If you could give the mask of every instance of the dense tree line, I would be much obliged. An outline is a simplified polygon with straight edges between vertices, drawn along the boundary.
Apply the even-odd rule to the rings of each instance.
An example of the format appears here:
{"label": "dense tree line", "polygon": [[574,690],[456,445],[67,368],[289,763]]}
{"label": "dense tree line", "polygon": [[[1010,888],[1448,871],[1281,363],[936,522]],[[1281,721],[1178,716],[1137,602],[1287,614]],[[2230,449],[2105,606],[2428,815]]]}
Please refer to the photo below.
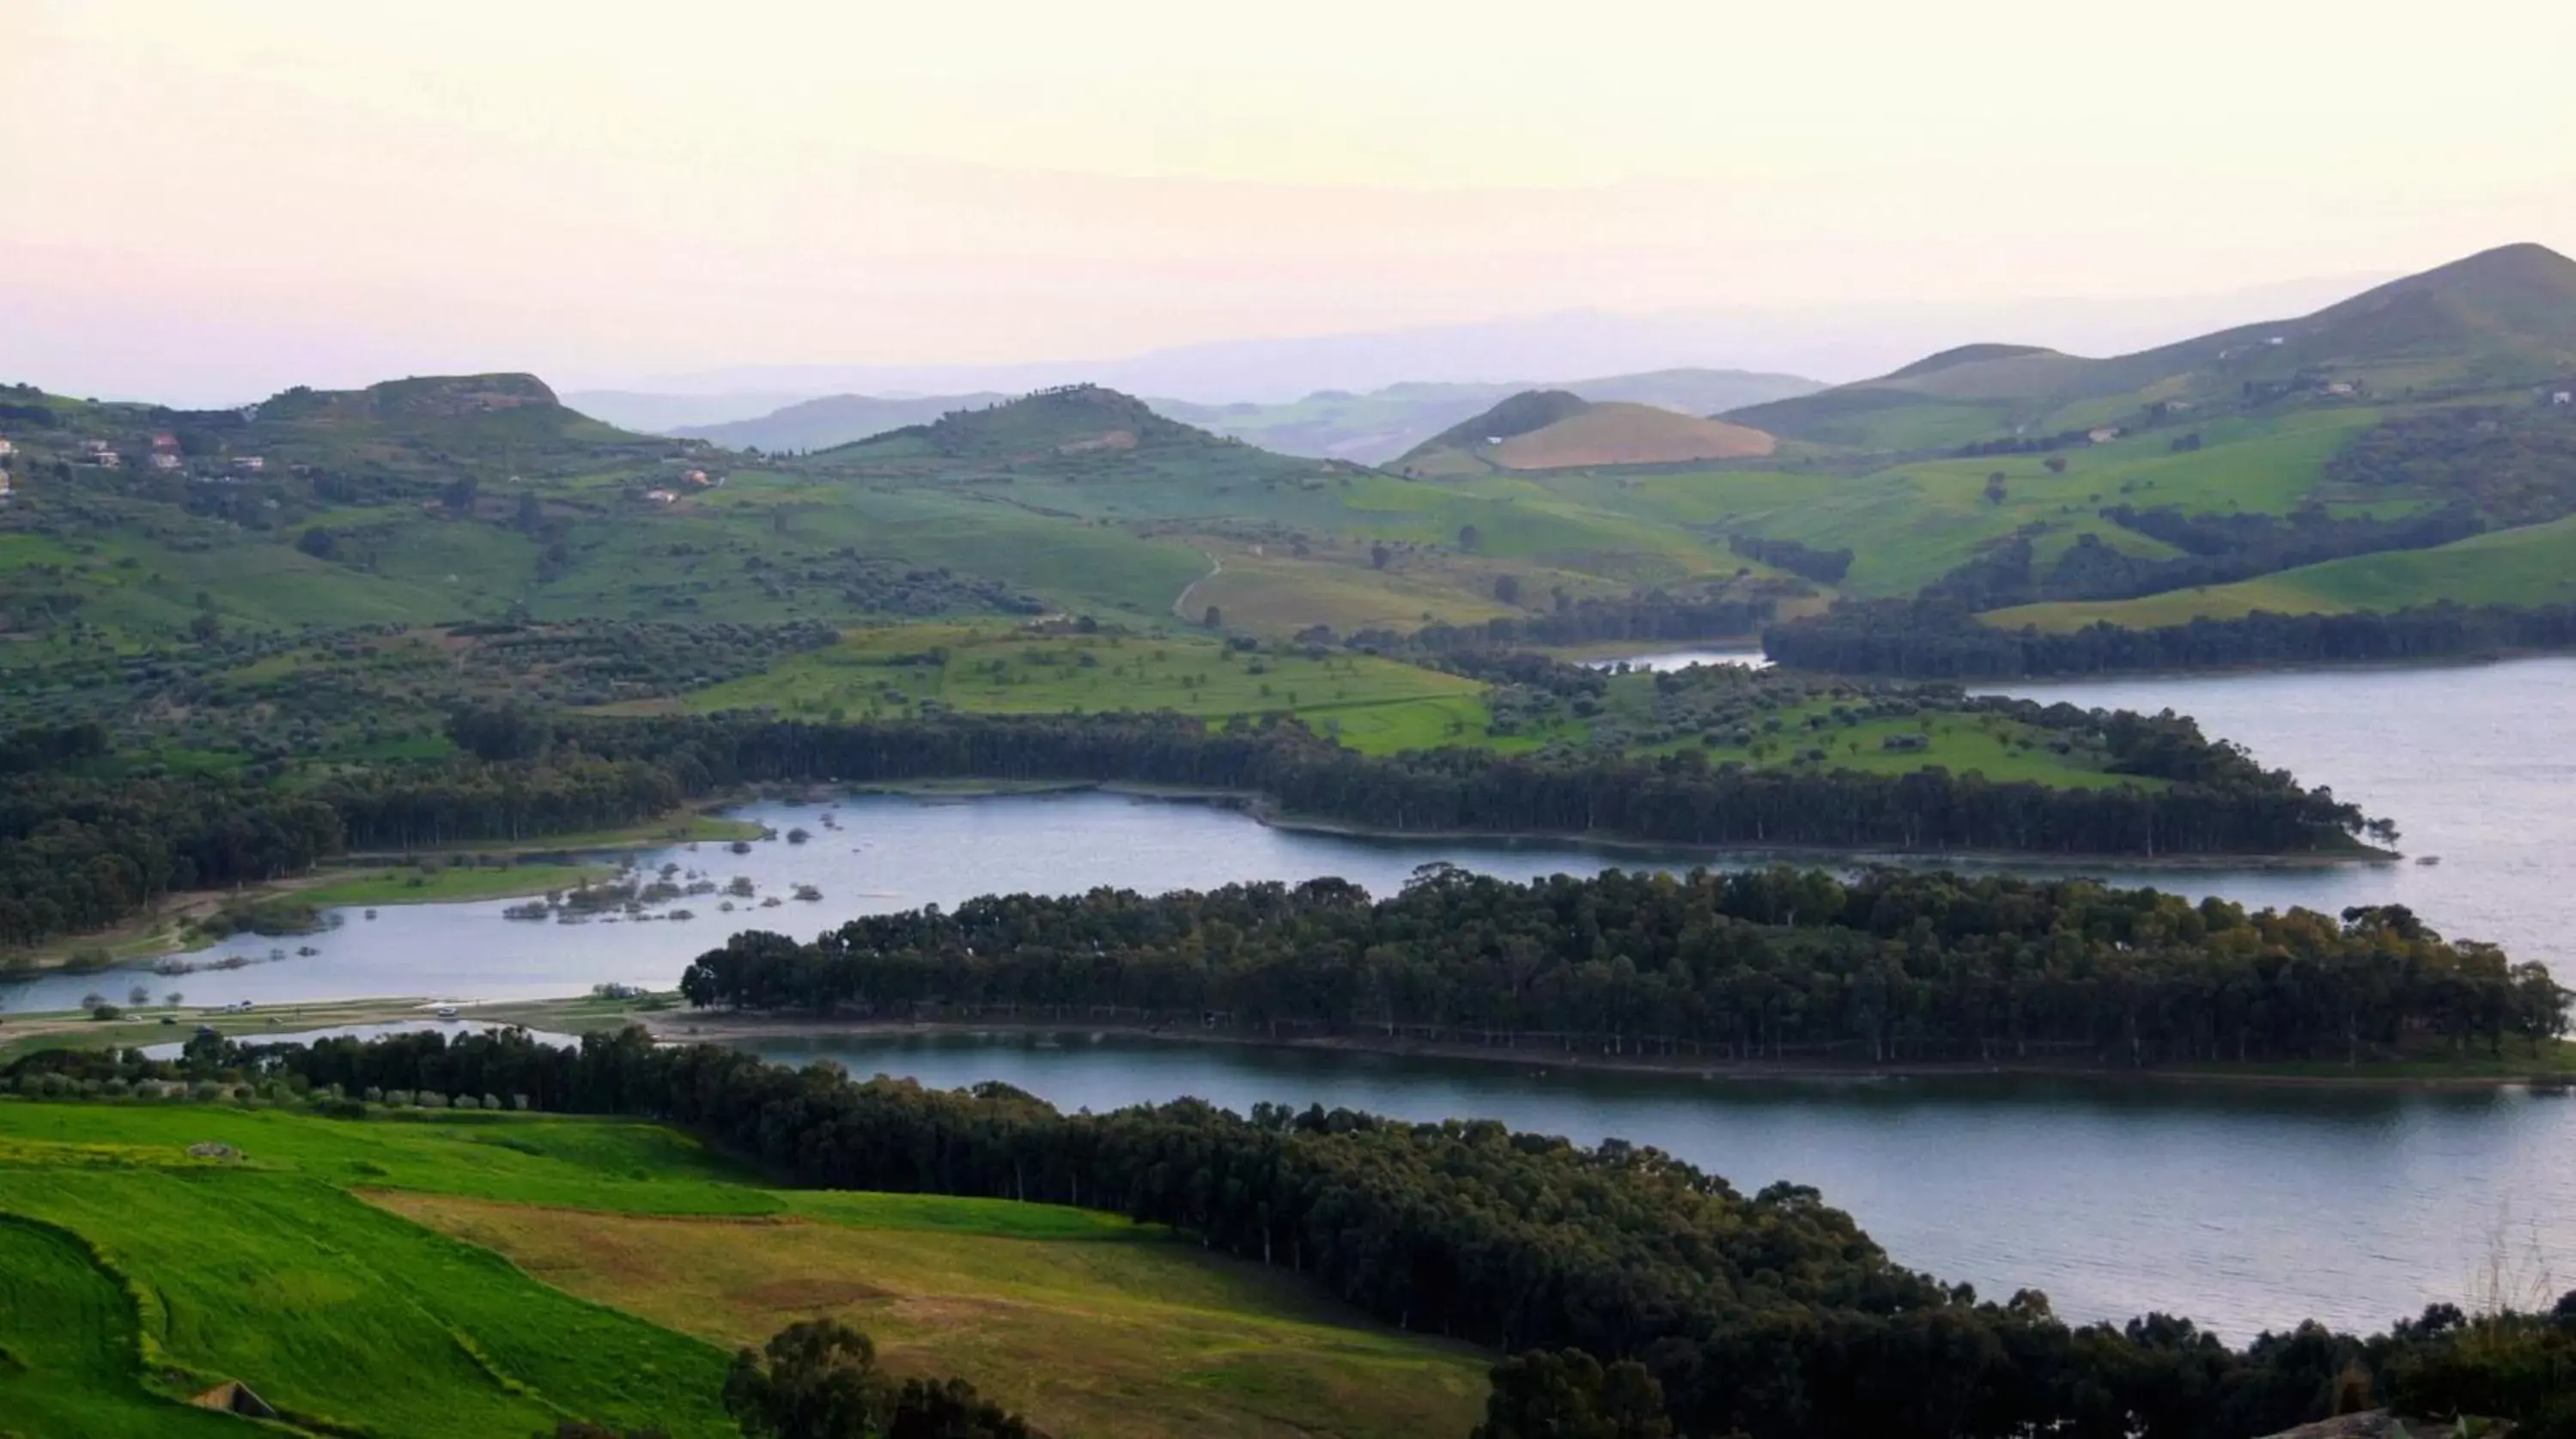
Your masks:
{"label": "dense tree line", "polygon": [[2290,615],[2260,612],[2235,619],[2196,619],[2187,624],[2140,629],[2101,622],[2069,633],[2008,629],[1981,623],[1968,605],[1932,601],[1846,602],[1827,613],[1768,627],[1763,636],[1765,654],[1781,665],[1820,672],[1930,679],[1967,680],[2280,665],[2403,662],[2489,656],[2509,651],[2576,648],[2576,605],[2464,606],[2446,603],[2384,612]]}
{"label": "dense tree line", "polygon": [[2399,518],[2335,517],[2313,506],[2284,517],[2259,514],[2189,514],[2172,507],[2142,510],[2127,506],[2108,507],[2100,513],[2121,526],[2184,551],[2162,558],[2127,553],[2091,533],[2081,534],[2047,566],[2040,565],[2033,542],[2047,527],[2035,523],[1992,545],[1925,587],[1921,597],[1983,610],[2037,602],[2118,600],[2245,580],[2281,570],[2359,555],[2430,548],[2478,535],[2487,525],[2465,502]]}
{"label": "dense tree line", "polygon": [[[1391,1323],[1512,1351],[1554,1351],[1502,1366],[1485,1433],[1618,1434],[1618,1429],[1548,1427],[1548,1414],[1592,1424],[1622,1414],[1655,1434],[1644,1371],[1678,1433],[1798,1439],[2245,1439],[2381,1399],[2424,1413],[2470,1412],[2521,1419],[2538,1439],[2566,1436],[2576,1300],[2552,1314],[2470,1318],[2446,1305],[2364,1340],[2308,1324],[2237,1349],[2170,1315],[2072,1328],[2030,1290],[1999,1304],[1899,1266],[1812,1189],[1781,1183],[1750,1196],[1659,1151],[1614,1140],[1589,1148],[1480,1121],[1410,1124],[1347,1111],[1261,1105],[1242,1117],[1193,1100],[1070,1116],[1003,1084],[942,1093],[888,1078],[856,1083],[830,1064],[794,1070],[713,1045],[658,1047],[632,1029],[556,1049],[516,1032],[449,1038],[437,1033],[243,1050],[221,1039],[196,1043],[174,1072],[263,1074],[347,1097],[329,1104],[356,1116],[368,1091],[523,1093],[544,1109],[643,1116],[688,1127],[800,1184],[1073,1203],[1176,1227],[1225,1253],[1294,1272]],[[130,1058],[54,1053],[19,1062],[80,1076],[154,1068]],[[1566,1349],[1599,1363],[1597,1380]]]}
{"label": "dense tree line", "polygon": [[269,880],[301,871],[340,849],[344,836],[332,806],[307,796],[220,776],[174,775],[146,778],[48,769],[0,776],[0,949],[110,926],[170,892]]}
{"label": "dense tree line", "polygon": [[2329,459],[2323,476],[2330,485],[2374,489],[2402,488],[2471,509],[2485,524],[2515,526],[2548,521],[2576,511],[2576,418],[2555,407],[2464,406],[2433,409],[2383,422],[2360,435]]}
{"label": "dense tree line", "polygon": [[[465,753],[452,761],[350,766],[293,790],[245,776],[44,769],[0,780],[0,944],[16,945],[111,924],[169,890],[277,878],[347,849],[382,850],[593,831],[644,821],[693,800],[767,782],[879,782],[942,778],[1129,781],[1233,792],[1297,816],[1393,831],[1571,834],[1696,846],[1800,846],[2083,854],[2272,853],[2348,847],[2365,822],[2359,811],[2203,739],[2189,723],[1998,699],[1961,702],[2108,743],[2118,771],[2153,783],[2081,790],[1929,769],[1893,776],[1834,768],[1713,765],[1701,749],[1642,756],[1611,750],[1506,755],[1475,747],[1363,756],[1284,718],[1215,728],[1179,714],[936,717],[816,724],[745,713],[689,718],[544,717],[510,709],[459,709],[448,728]],[[53,740],[29,739],[5,752],[37,754]]]}
{"label": "dense tree line", "polygon": [[754,931],[700,956],[681,981],[692,1005],[905,1016],[1085,1019],[1112,1012],[1146,1022],[1235,1027],[1274,1034],[1400,1036],[1489,1045],[1736,1060],[2177,1062],[2356,1058],[2437,1043],[2488,1050],[2554,1039],[2567,1028],[2567,997],[2539,963],[2514,964],[2490,945],[2447,942],[2399,907],[2283,914],[2100,885],[1880,870],[1846,883],[1821,870],[1558,877],[1523,884],[1432,866],[1398,895],[1377,901],[1341,880],[1243,885],[1150,898],[1112,890],[1062,898],[1017,895],[855,920],[807,945]]}
{"label": "dense tree line", "polygon": [[[1893,776],[1845,770],[1714,767],[1695,749],[1667,755],[1507,755],[1470,747],[1361,756],[1286,720],[1212,728],[1183,716],[1161,715],[1077,717],[944,716],[939,719],[820,725],[753,715],[557,722],[558,739],[605,759],[658,763],[686,793],[766,781],[883,781],[955,776],[1122,780],[1246,792],[1293,814],[1393,831],[1586,834],[1686,845],[1800,845],[2077,853],[2285,852],[2345,847],[2364,821],[2358,810],[2246,762],[2218,763],[2219,747],[2196,741],[2212,758],[2206,775],[2157,785],[2075,790],[1930,769]],[[2031,724],[2129,733],[2136,727],[2072,707],[1997,701]]]}
{"label": "dense tree line", "polygon": [[1738,555],[1823,584],[1838,584],[1856,557],[1850,548],[1820,550],[1790,539],[1767,539],[1739,533],[1729,537],[1729,550]]}

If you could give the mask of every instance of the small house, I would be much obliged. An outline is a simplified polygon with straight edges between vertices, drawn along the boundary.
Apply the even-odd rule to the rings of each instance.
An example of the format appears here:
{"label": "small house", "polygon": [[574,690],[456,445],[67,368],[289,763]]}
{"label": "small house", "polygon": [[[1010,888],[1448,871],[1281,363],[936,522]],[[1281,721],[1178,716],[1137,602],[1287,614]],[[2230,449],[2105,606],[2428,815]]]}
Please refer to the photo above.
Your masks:
{"label": "small house", "polygon": [[2358,388],[2350,381],[2332,381],[2319,386],[2320,393],[2331,396],[2343,397],[2355,395]]}
{"label": "small house", "polygon": [[2118,426],[2105,426],[2088,431],[2087,440],[2091,443],[2097,445],[2109,443],[2119,438],[2123,432]]}
{"label": "small house", "polygon": [[0,437],[0,458],[4,458],[14,454],[15,450],[13,443],[4,437]]}
{"label": "small house", "polygon": [[86,454],[96,454],[110,452],[112,448],[107,440],[91,438],[80,441],[80,449]]}
{"label": "small house", "polygon": [[690,485],[703,487],[709,486],[713,483],[707,471],[700,469],[691,469],[684,474],[683,480]]}
{"label": "small house", "polygon": [[265,465],[264,457],[256,455],[236,456],[231,461],[232,468],[238,471],[252,473],[264,471]]}
{"label": "small house", "polygon": [[180,444],[175,434],[163,432],[151,436],[151,448],[157,454],[169,454],[176,455],[180,450]]}
{"label": "small house", "polygon": [[[2576,391],[2558,390],[2550,395],[2550,404],[2554,407],[2569,407],[2576,404]],[[0,442],[0,454],[6,454],[6,442]]]}
{"label": "small house", "polygon": [[156,449],[148,458],[149,465],[154,470],[167,472],[179,470],[183,462],[180,456],[174,452]]}
{"label": "small house", "polygon": [[679,497],[676,492],[665,489],[656,489],[646,492],[645,499],[656,504],[668,505],[676,502]]}

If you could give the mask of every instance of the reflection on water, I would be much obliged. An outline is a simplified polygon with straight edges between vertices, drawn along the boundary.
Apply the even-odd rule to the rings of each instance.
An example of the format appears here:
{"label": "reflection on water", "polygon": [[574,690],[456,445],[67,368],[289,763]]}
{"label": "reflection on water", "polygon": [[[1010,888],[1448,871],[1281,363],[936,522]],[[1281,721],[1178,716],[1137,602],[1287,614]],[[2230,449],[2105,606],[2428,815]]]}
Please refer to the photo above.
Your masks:
{"label": "reflection on water", "polygon": [[1587,1142],[1614,1135],[1667,1150],[1752,1191],[1780,1179],[1817,1186],[1899,1261],[1998,1298],[2036,1286],[2070,1319],[2122,1318],[2155,1309],[2192,1316],[2237,1340],[2311,1316],[2353,1329],[2378,1329],[2435,1301],[2463,1301],[2494,1240],[2554,1257],[2558,1276],[2576,1272],[2576,1100],[2511,1091],[2437,1094],[2243,1086],[2137,1085],[2020,1078],[1769,1084],[1583,1071],[1545,1062],[1511,1065],[1072,1035],[771,1038],[751,1047],[778,1061],[836,1060],[855,1074],[894,1073],[946,1088],[998,1078],[1067,1108],[1100,1110],[1192,1094],[1241,1113],[1256,1101],[1336,1105],[1422,1120],[1479,1116]]}

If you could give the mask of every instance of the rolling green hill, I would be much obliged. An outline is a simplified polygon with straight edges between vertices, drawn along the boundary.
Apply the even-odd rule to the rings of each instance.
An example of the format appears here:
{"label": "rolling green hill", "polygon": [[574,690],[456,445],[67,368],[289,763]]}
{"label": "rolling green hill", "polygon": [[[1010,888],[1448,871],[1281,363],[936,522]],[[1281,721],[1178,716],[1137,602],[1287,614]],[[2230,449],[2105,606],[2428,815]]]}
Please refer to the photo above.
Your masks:
{"label": "rolling green hill", "polygon": [[1392,462],[1404,474],[1438,478],[1492,473],[1671,464],[1768,456],[1776,448],[1771,436],[1742,426],[1632,402],[1595,402],[1566,390],[1536,390],[1519,393],[1429,439]]}
{"label": "rolling green hill", "polygon": [[2531,606],[2576,602],[2576,516],[2538,525],[2495,531],[2431,549],[2364,555],[2284,570],[2252,580],[2111,602],[2052,602],[1993,610],[1981,618],[2004,629],[2030,625],[2049,632],[2072,631],[2100,621],[2139,629],[2184,624],[2196,618],[2232,619],[2259,611],[2292,614],[2392,611],[2441,603]]}
{"label": "rolling green hill", "polygon": [[639,1123],[376,1107],[373,1121],[314,1118],[293,1105],[254,1108],[226,1101],[0,1102],[0,1428],[34,1438],[248,1432],[240,1421],[184,1406],[183,1397],[237,1381],[282,1412],[284,1431],[431,1439],[529,1435],[576,1417],[709,1439],[739,1432],[717,1403],[727,1353],[805,1317],[833,1315],[873,1332],[896,1374],[959,1374],[1053,1433],[1393,1435],[1462,1431],[1482,1399],[1484,1355],[1363,1324],[1296,1280],[1101,1214],[1040,1204],[770,1188],[676,1132]]}
{"label": "rolling green hill", "polygon": [[2211,414],[2308,397],[2358,396],[2390,400],[2543,384],[2576,375],[2576,263],[2538,244],[2497,248],[2378,287],[2304,317],[2240,327],[2124,356],[2092,360],[2034,347],[1982,344],[1952,349],[1873,380],[1730,412],[1726,418],[1792,438],[1857,449],[1904,450],[2138,422],[2143,416]]}
{"label": "rolling green hill", "polygon": [[[2023,345],[1965,344],[1870,381],[1707,418],[1559,389],[1514,393],[1431,437],[1390,469],[1282,454],[1167,417],[1145,400],[1085,384],[961,410],[806,455],[761,457],[623,431],[583,418],[523,374],[416,378],[345,392],[290,391],[240,411],[187,412],[0,389],[12,491],[0,508],[0,667],[87,644],[133,649],[187,634],[478,620],[864,623],[1083,613],[1133,626],[1206,625],[1273,637],[1507,620],[1659,587],[1777,581],[1783,618],[1845,598],[1907,598],[1933,589],[1974,609],[2162,600],[2317,565],[2428,549],[2576,513],[2576,406],[2551,403],[2576,377],[2576,265],[2538,246],[2515,245],[2386,285],[2311,315],[2097,361]],[[2467,595],[2438,562],[2391,592]],[[1695,373],[1626,377],[1639,394],[1697,386]],[[2549,584],[2481,581],[2474,593],[2556,598]]]}
{"label": "rolling green hill", "polygon": [[1161,416],[1141,400],[1098,386],[1074,385],[1035,392],[1019,399],[945,413],[929,423],[907,427],[841,448],[844,460],[932,455],[947,459],[1006,463],[1066,459],[1087,455],[1215,447],[1228,443],[1215,435]]}

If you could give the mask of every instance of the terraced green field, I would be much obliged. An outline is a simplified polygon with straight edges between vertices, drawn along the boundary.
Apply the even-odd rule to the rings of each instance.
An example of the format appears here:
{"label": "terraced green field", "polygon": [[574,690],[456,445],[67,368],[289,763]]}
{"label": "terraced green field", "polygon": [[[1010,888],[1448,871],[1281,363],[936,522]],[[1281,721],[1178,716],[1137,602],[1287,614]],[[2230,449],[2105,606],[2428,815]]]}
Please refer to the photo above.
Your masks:
{"label": "terraced green field", "polygon": [[1463,1430],[1481,1399],[1483,1355],[1358,1324],[1301,1284],[1111,1217],[1062,1207],[901,1195],[774,1190],[680,1134],[645,1124],[497,1114],[355,1121],[189,1101],[0,1101],[0,1431],[34,1438],[242,1430],[177,1400],[227,1381],[242,1381],[304,1430],[469,1439],[530,1434],[573,1416],[697,1437],[736,1433],[716,1404],[726,1353],[802,1317],[832,1313],[878,1333],[897,1373],[960,1373],[1053,1433],[1402,1435]]}

